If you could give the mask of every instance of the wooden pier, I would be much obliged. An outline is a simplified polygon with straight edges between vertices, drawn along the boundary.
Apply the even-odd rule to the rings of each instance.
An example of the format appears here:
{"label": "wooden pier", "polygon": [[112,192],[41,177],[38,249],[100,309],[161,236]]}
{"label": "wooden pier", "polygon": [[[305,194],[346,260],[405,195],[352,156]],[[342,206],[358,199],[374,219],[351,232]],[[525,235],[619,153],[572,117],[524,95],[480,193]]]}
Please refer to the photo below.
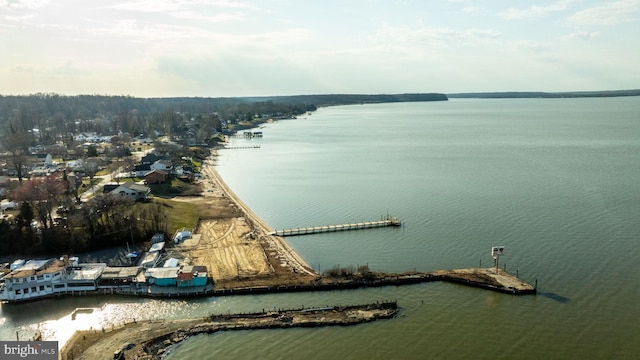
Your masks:
{"label": "wooden pier", "polygon": [[260,145],[250,145],[246,146],[224,146],[223,149],[259,149],[260,147]]}
{"label": "wooden pier", "polygon": [[288,229],[277,230],[269,233],[269,235],[281,236],[281,237],[313,234],[331,232],[353,230],[364,229],[393,226],[398,227],[402,225],[398,219],[394,217],[387,217],[386,219],[375,221],[364,222],[322,226],[294,228]]}

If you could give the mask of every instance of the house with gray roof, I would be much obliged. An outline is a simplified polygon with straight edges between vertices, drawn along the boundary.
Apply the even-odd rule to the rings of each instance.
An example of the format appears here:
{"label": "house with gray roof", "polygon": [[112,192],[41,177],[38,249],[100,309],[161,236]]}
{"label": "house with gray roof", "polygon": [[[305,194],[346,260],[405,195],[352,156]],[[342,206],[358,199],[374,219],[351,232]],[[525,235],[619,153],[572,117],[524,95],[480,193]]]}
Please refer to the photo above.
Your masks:
{"label": "house with gray roof", "polygon": [[148,199],[150,192],[151,191],[149,187],[143,185],[137,184],[131,181],[121,184],[111,191],[110,194],[118,196],[136,201]]}

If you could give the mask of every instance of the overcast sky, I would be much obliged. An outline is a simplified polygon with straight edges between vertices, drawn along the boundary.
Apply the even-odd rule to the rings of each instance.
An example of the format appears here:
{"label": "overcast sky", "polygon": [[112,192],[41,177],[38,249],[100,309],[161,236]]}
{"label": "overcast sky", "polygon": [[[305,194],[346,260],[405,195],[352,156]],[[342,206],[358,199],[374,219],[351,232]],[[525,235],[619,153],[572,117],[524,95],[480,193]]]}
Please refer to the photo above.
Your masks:
{"label": "overcast sky", "polygon": [[0,95],[37,93],[130,95],[142,97],[286,95],[340,93],[470,92],[487,91],[556,91],[634,89],[640,88],[640,0],[560,0],[538,1],[487,0],[95,0],[0,0]]}

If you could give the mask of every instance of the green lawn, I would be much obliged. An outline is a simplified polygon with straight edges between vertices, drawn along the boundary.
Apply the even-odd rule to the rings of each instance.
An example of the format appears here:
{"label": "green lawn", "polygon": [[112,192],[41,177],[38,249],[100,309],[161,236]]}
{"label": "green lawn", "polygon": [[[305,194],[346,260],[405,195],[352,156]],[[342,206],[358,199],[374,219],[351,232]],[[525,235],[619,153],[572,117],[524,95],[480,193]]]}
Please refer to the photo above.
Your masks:
{"label": "green lawn", "polygon": [[169,231],[175,231],[182,228],[192,229],[196,227],[200,215],[199,212],[200,211],[199,207],[191,203],[182,201],[175,201],[168,199],[158,198],[154,198],[154,202],[162,205],[168,217],[167,223]]}
{"label": "green lawn", "polygon": [[148,186],[151,188],[151,193],[157,196],[168,195],[178,195],[187,196],[200,194],[201,192],[200,188],[197,185],[183,181],[174,176],[172,176],[169,182],[158,184],[152,184]]}

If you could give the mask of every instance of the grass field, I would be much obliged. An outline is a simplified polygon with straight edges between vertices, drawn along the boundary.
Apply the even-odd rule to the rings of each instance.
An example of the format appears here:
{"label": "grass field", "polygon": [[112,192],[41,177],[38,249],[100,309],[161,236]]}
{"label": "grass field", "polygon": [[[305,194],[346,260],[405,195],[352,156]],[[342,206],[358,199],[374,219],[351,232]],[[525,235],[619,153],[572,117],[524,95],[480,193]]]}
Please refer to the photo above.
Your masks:
{"label": "grass field", "polygon": [[155,197],[153,201],[162,205],[167,215],[167,224],[169,231],[175,231],[182,228],[193,229],[195,228],[199,220],[202,216],[203,209],[199,205],[184,201],[177,201],[169,199],[159,198]]}

